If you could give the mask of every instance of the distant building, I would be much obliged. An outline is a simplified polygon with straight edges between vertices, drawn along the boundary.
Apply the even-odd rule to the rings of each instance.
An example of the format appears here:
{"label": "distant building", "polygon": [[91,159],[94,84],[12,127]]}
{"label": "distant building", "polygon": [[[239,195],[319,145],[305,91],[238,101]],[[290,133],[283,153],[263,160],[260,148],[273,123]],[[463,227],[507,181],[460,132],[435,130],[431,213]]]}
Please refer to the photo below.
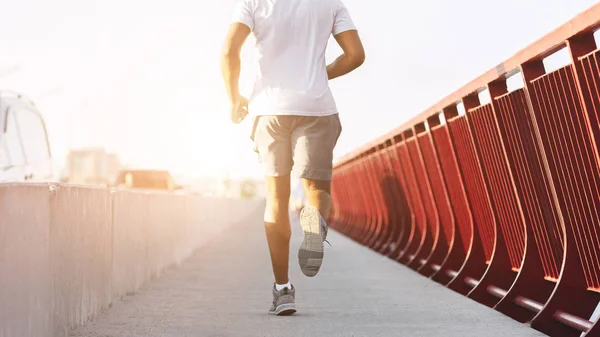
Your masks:
{"label": "distant building", "polygon": [[108,153],[102,148],[95,149],[91,149],[71,150],[67,157],[66,170],[64,180],[69,183],[74,184],[104,186],[108,186],[117,178],[121,166],[119,158],[116,154]]}

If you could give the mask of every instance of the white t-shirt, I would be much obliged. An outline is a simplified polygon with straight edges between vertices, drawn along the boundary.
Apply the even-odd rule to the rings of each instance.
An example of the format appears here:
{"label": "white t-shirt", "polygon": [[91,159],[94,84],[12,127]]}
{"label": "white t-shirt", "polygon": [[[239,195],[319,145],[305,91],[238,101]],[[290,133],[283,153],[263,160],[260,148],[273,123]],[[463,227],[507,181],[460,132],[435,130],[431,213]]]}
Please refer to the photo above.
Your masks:
{"label": "white t-shirt", "polygon": [[326,67],[326,48],[330,37],[346,31],[356,29],[348,11],[341,0],[239,0],[234,13],[233,21],[245,24],[252,30],[256,38],[256,49],[258,65],[258,72],[253,92],[250,97],[249,114],[254,115],[281,115],[324,116],[337,113],[337,107],[328,83]]}

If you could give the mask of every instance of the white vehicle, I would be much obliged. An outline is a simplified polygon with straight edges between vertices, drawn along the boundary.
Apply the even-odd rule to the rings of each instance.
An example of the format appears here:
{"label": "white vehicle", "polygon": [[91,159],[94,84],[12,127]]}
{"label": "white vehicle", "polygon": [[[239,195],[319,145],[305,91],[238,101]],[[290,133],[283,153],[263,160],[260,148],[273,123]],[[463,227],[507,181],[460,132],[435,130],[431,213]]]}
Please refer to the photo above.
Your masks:
{"label": "white vehicle", "polygon": [[0,92],[0,182],[48,181],[53,179],[51,155],[45,124],[41,115],[33,103],[21,95],[7,92]]}

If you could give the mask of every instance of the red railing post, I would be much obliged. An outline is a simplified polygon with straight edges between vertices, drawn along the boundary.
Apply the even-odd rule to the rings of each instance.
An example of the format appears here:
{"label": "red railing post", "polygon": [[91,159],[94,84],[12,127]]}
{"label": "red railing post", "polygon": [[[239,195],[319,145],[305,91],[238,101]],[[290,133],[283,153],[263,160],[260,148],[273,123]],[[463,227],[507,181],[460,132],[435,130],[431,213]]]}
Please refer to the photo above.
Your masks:
{"label": "red railing post", "polygon": [[[435,152],[435,156],[438,161],[443,182],[446,186],[447,200],[452,223],[454,230],[450,244],[450,250],[446,259],[442,264],[439,271],[432,276],[434,280],[446,285],[457,275],[464,265],[469,265],[469,258],[472,245],[474,241],[473,230],[473,221],[464,186],[462,177],[460,173],[454,149],[452,145],[447,125],[442,125],[440,118],[440,114],[436,114],[428,118],[428,124],[430,128],[430,135],[433,148]],[[479,265],[485,265],[485,261],[481,261]]]}
{"label": "red railing post", "polygon": [[[573,90],[579,91],[572,86],[575,81],[573,67],[569,65],[547,75],[541,60],[532,60],[523,65],[522,70],[539,136],[547,157],[546,164],[554,186],[554,194],[562,211],[565,242],[563,269],[553,294],[542,310],[532,321],[532,327],[546,333],[564,336],[577,336],[582,332],[572,328],[572,324],[564,324],[570,315],[588,319],[600,299],[600,294],[589,292],[583,265],[586,257],[580,255],[579,240],[577,234],[590,219],[591,212],[589,200],[595,199],[588,190],[589,172],[585,167],[597,162],[594,154],[587,151],[582,155],[582,148],[591,148],[588,130],[583,124],[585,118],[577,94],[573,96]],[[564,311],[569,315],[560,315]],[[578,153],[577,157],[572,156]]]}
{"label": "red railing post", "polygon": [[[544,217],[544,213],[552,213],[554,209],[548,195],[546,180],[539,158],[539,151],[535,148],[536,143],[523,90],[518,90],[509,94],[506,85],[506,78],[502,77],[488,85],[492,103],[493,117],[499,131],[507,165],[514,192],[517,197],[525,238],[525,250],[522,264],[516,279],[514,283],[502,300],[497,304],[496,309],[521,322],[528,322],[537,312],[530,307],[521,305],[528,302],[542,303],[546,302],[554,287],[554,283],[547,281],[543,266],[548,259],[553,263],[551,245],[560,245],[560,242],[549,242],[556,239],[548,236],[545,226],[558,227],[556,220],[557,215]],[[533,185],[537,181],[537,192]],[[544,254],[544,261],[541,254]]]}
{"label": "red railing post", "polygon": [[466,112],[464,117],[466,124],[464,131],[467,138],[473,144],[473,162],[481,178],[479,182],[483,193],[487,195],[488,216],[492,224],[491,229],[494,233],[493,244],[493,251],[488,268],[483,276],[469,294],[470,297],[481,303],[491,307],[495,306],[502,297],[504,293],[512,284],[516,275],[513,271],[511,263],[503,226],[509,226],[513,218],[501,212],[505,210],[501,198],[510,198],[504,187],[504,183],[494,170],[499,167],[497,158],[498,150],[495,144],[490,144],[487,138],[481,138],[484,134],[489,137],[496,137],[494,128],[489,129],[480,116],[486,112],[480,103],[477,93],[464,97],[463,102]]}
{"label": "red railing post", "polygon": [[416,125],[418,146],[422,159],[425,174],[429,179],[429,188],[439,223],[438,226],[438,237],[432,251],[431,256],[427,259],[427,263],[420,272],[427,276],[432,276],[441,270],[448,257],[456,235],[457,235],[455,219],[448,195],[447,187],[444,180],[434,144],[430,125],[425,126],[425,123]]}
{"label": "red railing post", "polygon": [[438,212],[432,192],[430,180],[426,170],[419,143],[419,134],[426,131],[424,124],[418,124],[412,130],[412,138],[407,142],[408,154],[408,160],[413,169],[416,186],[423,205],[428,226],[425,229],[427,234],[427,238],[414,262],[414,267],[421,273],[426,276],[431,276],[433,270],[427,270],[427,264],[432,257],[439,242],[440,234],[440,224]]}
{"label": "red railing post", "polygon": [[426,254],[432,242],[431,234],[427,231],[428,225],[428,221],[422,199],[419,191],[418,184],[412,164],[410,160],[409,144],[414,136],[412,129],[409,129],[404,132],[404,141],[399,148],[399,154],[402,170],[405,174],[408,194],[411,200],[415,217],[415,235],[412,239],[406,253],[402,258],[401,262],[416,270],[420,268],[419,260]]}
{"label": "red railing post", "polygon": [[[455,104],[443,109],[447,127],[449,142],[455,151],[457,170],[462,178],[464,194],[466,198],[465,202],[471,212],[467,218],[472,222],[471,241],[467,259],[459,272],[451,275],[453,279],[448,285],[448,287],[464,295],[468,295],[486,271],[487,267],[486,262],[490,260],[493,252],[494,228],[493,218],[491,214],[489,199],[483,187],[483,179],[478,165],[474,159],[475,155],[474,145],[470,137],[465,119],[459,113]],[[478,104],[477,100],[472,104]]]}

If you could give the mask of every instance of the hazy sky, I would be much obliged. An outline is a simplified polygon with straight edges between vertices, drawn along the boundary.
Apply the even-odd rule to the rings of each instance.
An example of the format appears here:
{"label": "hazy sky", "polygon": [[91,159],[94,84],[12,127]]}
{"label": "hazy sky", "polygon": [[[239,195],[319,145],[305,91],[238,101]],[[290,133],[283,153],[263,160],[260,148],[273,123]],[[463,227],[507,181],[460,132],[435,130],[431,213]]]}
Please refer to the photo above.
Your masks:
{"label": "hazy sky", "polygon": [[[249,120],[236,127],[228,122],[228,104],[220,75],[219,53],[235,0],[182,0],[160,1],[123,0],[0,0],[0,89],[10,89],[26,94],[37,102],[47,122],[52,148],[58,164],[62,164],[69,145],[76,147],[100,146],[119,153],[123,161],[134,166],[168,168],[183,174],[220,174],[228,171],[235,175],[261,175],[249,139]],[[425,0],[419,1],[375,0],[345,0],[358,27],[367,51],[367,63],[354,74],[331,83],[340,110],[344,131],[336,151],[339,156],[393,128],[594,4],[595,0]],[[250,42],[245,49],[242,84],[244,94],[249,95],[253,77],[252,46]],[[331,61],[339,52],[339,48],[332,42],[328,55]],[[74,126],[69,134],[69,118]]]}

